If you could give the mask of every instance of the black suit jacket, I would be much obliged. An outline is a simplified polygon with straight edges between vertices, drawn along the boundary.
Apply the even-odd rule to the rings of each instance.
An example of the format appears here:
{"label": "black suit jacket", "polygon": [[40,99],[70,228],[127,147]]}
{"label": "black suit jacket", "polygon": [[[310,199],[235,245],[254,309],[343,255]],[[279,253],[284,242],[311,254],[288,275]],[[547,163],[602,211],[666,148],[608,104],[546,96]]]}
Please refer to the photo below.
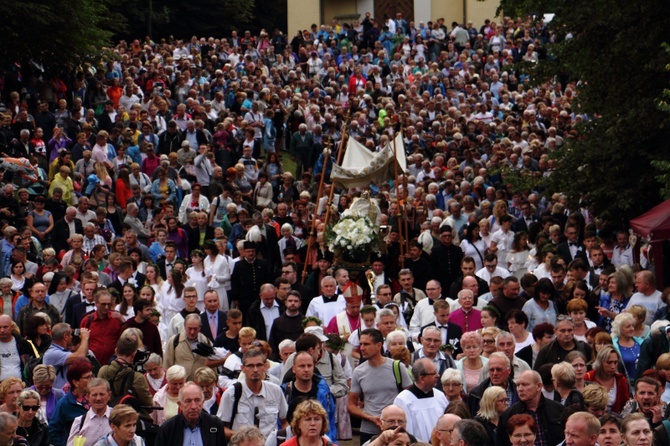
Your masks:
{"label": "black suit jacket", "polygon": [[[461,327],[456,324],[448,323],[447,326],[447,340],[459,339],[457,345],[454,345],[455,349],[452,353],[452,357],[456,357],[458,354],[462,353],[462,349],[460,345],[460,340],[463,334]],[[436,321],[421,327],[420,333],[423,333],[423,330],[427,327],[433,326],[434,328],[436,325]],[[421,341],[420,337],[418,341]]]}
{"label": "black suit jacket", "polygon": [[[529,229],[529,228],[523,216],[523,215],[515,221],[512,225],[511,229],[515,232],[519,232],[522,231],[528,233]],[[537,217],[533,215],[531,218],[532,222],[538,222]]]}
{"label": "black suit jacket", "polygon": [[[232,301],[237,301],[241,310],[245,313],[260,294],[260,286],[266,283],[271,283],[275,280],[271,271],[271,267],[268,261],[257,258],[251,263],[244,259],[236,262],[231,276],[232,287],[231,292]],[[245,314],[245,321],[247,320],[248,314]]]}
{"label": "black suit jacket", "polygon": [[70,324],[72,328],[80,328],[81,322],[85,317],[89,313],[94,310],[87,306],[86,302],[82,302],[77,304],[73,308],[72,324]]}
{"label": "black suit jacket", "polygon": [[[558,255],[562,257],[567,265],[574,259],[571,254],[569,248],[568,242],[567,241],[560,243],[556,247]],[[575,258],[580,257],[587,261],[588,261],[586,254],[584,245],[578,242],[578,250],[576,254]]]}
{"label": "black suit jacket", "polygon": [[[70,249],[68,244],[66,240],[70,238],[69,225],[63,218],[54,224],[54,229],[51,234],[51,241],[54,248],[57,254],[62,250],[66,251]],[[83,225],[81,220],[75,218],[75,231],[79,234],[83,234]]]}
{"label": "black suit jacket", "polygon": [[217,312],[218,316],[217,325],[217,331],[215,335],[212,334],[209,323],[208,315],[206,311],[201,314],[201,323],[202,321],[201,333],[214,342],[218,336],[224,333],[227,327],[226,321],[227,315],[225,312],[218,310]]}
{"label": "black suit jacket", "polygon": [[[137,291],[145,284],[146,276],[138,272],[135,277],[136,282],[134,285]],[[113,288],[117,290],[122,297],[123,290],[123,286],[117,277],[107,288]]]}
{"label": "black suit jacket", "polygon": [[[203,446],[227,446],[227,441],[225,435],[223,421],[217,417],[202,411],[199,423],[202,441]],[[159,428],[155,445],[173,445],[182,446],[184,439],[185,420],[182,413],[164,422]]]}
{"label": "black suit jacket", "polygon": [[78,325],[75,326],[73,322],[74,320],[74,307],[79,304],[83,302],[85,299],[82,294],[74,293],[67,299],[65,306],[65,319],[64,321],[74,328],[78,327]]}
{"label": "black suit jacket", "polygon": [[[261,312],[260,307],[261,301],[259,299],[253,302],[248,312],[246,325],[251,327],[256,330],[256,339],[268,341],[269,335],[266,331],[265,321]],[[278,300],[277,302],[279,305],[279,313],[280,315],[284,313],[284,304]]]}
{"label": "black suit jacket", "polygon": [[[167,276],[166,259],[167,258],[163,257],[156,262],[157,268],[158,266],[159,273],[163,280],[167,280]],[[178,257],[174,260],[177,261]]]}

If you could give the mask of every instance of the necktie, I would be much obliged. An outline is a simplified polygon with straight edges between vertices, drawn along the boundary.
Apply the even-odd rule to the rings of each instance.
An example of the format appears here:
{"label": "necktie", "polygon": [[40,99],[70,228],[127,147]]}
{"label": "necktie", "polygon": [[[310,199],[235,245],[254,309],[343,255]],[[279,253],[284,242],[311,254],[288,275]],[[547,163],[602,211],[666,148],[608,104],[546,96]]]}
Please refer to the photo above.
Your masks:
{"label": "necktie", "polygon": [[210,315],[210,320],[209,322],[210,326],[210,330],[212,334],[212,338],[213,340],[216,339],[217,334],[217,330],[216,315]]}

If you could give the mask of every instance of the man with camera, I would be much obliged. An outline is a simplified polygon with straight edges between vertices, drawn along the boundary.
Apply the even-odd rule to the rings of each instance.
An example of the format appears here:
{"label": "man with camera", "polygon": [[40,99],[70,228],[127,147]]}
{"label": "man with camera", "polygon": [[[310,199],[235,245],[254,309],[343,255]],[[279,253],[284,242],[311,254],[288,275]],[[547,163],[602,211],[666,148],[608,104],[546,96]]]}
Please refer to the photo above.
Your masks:
{"label": "man with camera", "polygon": [[[73,331],[68,323],[58,323],[52,327],[52,342],[49,348],[45,353],[43,357],[43,364],[55,366],[56,372],[56,378],[53,384],[54,388],[61,389],[67,382],[67,374],[68,366],[78,358],[85,358],[88,353],[88,341],[90,334],[89,330],[85,328]],[[73,337],[79,336],[81,341],[76,351],[72,352],[70,348],[73,344]]]}
{"label": "man with camera", "polygon": [[133,336],[129,336],[125,332],[117,342],[115,351],[116,357],[110,364],[101,367],[97,377],[109,381],[111,388],[113,404],[123,403],[131,405],[138,411],[140,418],[150,422],[151,420],[149,414],[153,405],[153,400],[147,382],[142,373],[135,371],[135,367],[134,362],[138,353],[138,342],[137,338]]}

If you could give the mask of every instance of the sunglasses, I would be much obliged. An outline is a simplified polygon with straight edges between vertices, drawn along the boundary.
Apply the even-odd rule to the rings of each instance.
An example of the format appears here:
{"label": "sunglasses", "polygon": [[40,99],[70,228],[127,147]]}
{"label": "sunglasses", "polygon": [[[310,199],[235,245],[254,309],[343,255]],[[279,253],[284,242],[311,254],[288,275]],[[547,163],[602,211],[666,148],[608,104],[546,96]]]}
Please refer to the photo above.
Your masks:
{"label": "sunglasses", "polygon": [[40,408],[40,406],[39,405],[33,406],[24,406],[26,405],[22,406],[22,409],[24,412],[31,411],[37,412]]}

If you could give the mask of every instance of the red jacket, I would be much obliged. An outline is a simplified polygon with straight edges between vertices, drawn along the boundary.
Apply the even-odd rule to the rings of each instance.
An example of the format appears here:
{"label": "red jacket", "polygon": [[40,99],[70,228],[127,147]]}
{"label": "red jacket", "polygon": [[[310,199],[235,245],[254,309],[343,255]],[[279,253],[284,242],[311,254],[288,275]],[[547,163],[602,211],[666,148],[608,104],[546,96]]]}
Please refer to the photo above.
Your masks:
{"label": "red jacket", "polygon": [[[616,398],[611,410],[614,413],[620,413],[629,399],[630,399],[629,386],[626,378],[622,373],[615,373]],[[584,379],[587,381],[595,382],[601,384],[596,378],[594,369],[585,374]]]}

